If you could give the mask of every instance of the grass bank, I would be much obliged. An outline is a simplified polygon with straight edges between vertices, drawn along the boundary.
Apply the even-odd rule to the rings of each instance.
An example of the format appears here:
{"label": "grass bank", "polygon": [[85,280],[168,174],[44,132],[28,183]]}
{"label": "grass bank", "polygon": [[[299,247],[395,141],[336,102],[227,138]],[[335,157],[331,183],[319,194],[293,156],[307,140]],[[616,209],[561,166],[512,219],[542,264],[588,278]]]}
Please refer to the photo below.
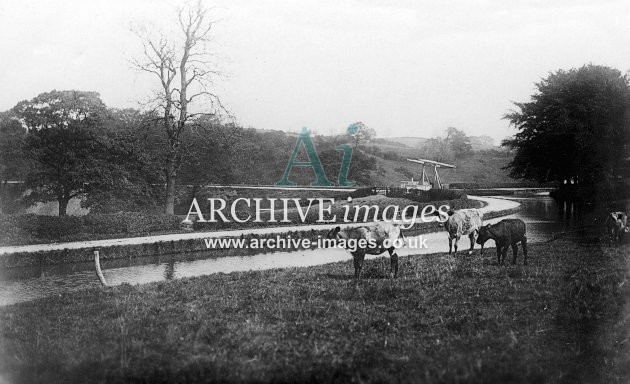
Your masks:
{"label": "grass bank", "polygon": [[385,278],[390,262],[385,258],[366,261],[365,279],[356,288],[353,283],[351,261],[307,268],[223,274],[143,285],[91,290],[0,308],[0,376],[12,382],[206,382],[210,381],[353,382],[626,382],[628,341],[628,281],[627,245],[616,249],[561,242],[530,245],[531,265],[496,267],[494,252],[473,256],[437,254],[401,258],[400,277],[394,280]]}

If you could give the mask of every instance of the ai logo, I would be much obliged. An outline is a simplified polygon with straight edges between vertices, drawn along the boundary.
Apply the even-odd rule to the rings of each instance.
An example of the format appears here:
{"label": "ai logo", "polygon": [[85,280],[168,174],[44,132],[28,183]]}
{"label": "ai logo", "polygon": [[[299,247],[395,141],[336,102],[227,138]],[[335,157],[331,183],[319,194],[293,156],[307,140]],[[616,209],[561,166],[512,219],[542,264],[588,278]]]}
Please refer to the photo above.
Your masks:
{"label": "ai logo", "polygon": [[[327,178],[316,150],[308,132],[304,127],[299,135],[283,176],[281,180],[275,183],[276,186],[296,186],[296,183],[288,180],[291,171],[293,167],[312,167],[317,181],[311,183],[310,186],[332,186],[336,185]],[[343,151],[343,157],[337,182],[339,186],[353,186],[354,182],[347,180],[347,177],[352,156],[352,146],[348,144],[343,144],[336,147],[337,150]],[[295,161],[301,145],[303,145],[306,151],[309,161]]]}

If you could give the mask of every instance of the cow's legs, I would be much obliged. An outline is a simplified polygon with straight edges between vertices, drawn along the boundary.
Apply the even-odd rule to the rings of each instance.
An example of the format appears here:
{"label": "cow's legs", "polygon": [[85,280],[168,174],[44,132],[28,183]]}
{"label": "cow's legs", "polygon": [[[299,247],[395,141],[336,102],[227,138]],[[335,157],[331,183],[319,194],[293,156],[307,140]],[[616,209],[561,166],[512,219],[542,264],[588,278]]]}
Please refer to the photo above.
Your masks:
{"label": "cow's legs", "polygon": [[498,263],[500,265],[504,265],[507,255],[508,248],[510,247],[510,243],[499,243],[495,242],[497,251]]}
{"label": "cow's legs", "polygon": [[615,241],[616,237],[615,229],[614,228],[610,228],[608,232],[608,235],[610,242],[611,245],[615,245]]}
{"label": "cow's legs", "polygon": [[358,250],[353,253],[354,266],[355,270],[355,280],[358,282],[360,278],[361,273],[365,254],[365,251],[361,250]]}
{"label": "cow's legs", "polygon": [[388,249],[389,255],[390,253],[391,272],[391,276],[395,278],[396,276],[397,278],[398,268],[398,256],[396,252],[395,253],[395,248],[391,247],[393,248]]}
{"label": "cow's legs", "polygon": [[502,265],[505,265],[507,256],[508,248],[509,250],[510,244],[508,243],[503,246],[502,247]]}
{"label": "cow's legs", "polygon": [[513,253],[513,260],[512,264],[515,265],[516,263],[517,255],[518,251],[518,247],[517,244],[519,243],[512,243],[511,245]]}
{"label": "cow's legs", "polygon": [[500,266],[501,264],[501,247],[497,242],[496,246],[497,256],[497,265]]}
{"label": "cow's legs", "polygon": [[473,231],[470,235],[469,233],[469,238],[471,243],[470,247],[469,254],[472,254],[474,249],[474,245],[476,241],[476,239],[478,235],[477,231]]}
{"label": "cow's legs", "polygon": [[454,241],[454,252],[456,255],[458,248],[458,241],[459,241],[461,237],[462,236],[458,234],[455,238]]}
{"label": "cow's legs", "polygon": [[453,253],[452,252],[453,239],[452,239],[449,234],[449,254]]}
{"label": "cow's legs", "polygon": [[527,238],[524,236],[521,241],[522,249],[523,247],[524,261],[524,265],[527,265]]}

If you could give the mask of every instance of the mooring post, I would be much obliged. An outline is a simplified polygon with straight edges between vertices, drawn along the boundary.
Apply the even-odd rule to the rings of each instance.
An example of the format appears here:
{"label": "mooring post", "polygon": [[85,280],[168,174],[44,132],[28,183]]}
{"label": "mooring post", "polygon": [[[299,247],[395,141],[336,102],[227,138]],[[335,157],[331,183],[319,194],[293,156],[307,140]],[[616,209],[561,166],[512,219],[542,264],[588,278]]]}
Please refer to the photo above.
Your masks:
{"label": "mooring post", "polygon": [[95,263],[96,273],[100,281],[103,286],[107,286],[107,284],[103,275],[100,265],[100,258],[99,251],[97,250],[95,251],[94,252],[94,259]]}

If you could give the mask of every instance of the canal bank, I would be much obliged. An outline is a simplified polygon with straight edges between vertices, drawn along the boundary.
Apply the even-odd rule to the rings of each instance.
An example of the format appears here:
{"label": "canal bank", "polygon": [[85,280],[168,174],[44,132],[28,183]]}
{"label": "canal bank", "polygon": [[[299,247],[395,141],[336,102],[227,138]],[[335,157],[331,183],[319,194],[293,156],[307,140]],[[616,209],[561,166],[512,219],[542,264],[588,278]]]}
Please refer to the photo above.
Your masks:
{"label": "canal bank", "polygon": [[[279,236],[290,236],[295,239],[304,238],[316,239],[339,224],[276,227],[208,232],[198,232],[127,238],[61,243],[0,247],[0,268],[8,268],[54,264],[83,262],[93,260],[93,251],[99,250],[101,259],[137,258],[152,256],[209,251],[204,239],[233,238],[267,238]],[[484,205],[480,210],[486,219],[504,216],[518,211],[520,204],[512,201],[486,197],[469,196],[470,199],[481,201]],[[413,235],[436,232],[443,230],[433,221],[432,223],[418,223],[408,234]],[[349,227],[365,225],[365,223],[354,223],[341,225]]]}

